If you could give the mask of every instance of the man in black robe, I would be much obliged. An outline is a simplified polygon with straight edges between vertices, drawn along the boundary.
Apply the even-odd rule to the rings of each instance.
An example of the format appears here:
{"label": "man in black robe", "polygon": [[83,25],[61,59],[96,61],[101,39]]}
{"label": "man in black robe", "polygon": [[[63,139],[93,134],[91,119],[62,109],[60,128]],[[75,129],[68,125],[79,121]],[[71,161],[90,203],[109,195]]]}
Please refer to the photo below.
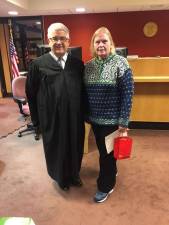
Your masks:
{"label": "man in black robe", "polygon": [[48,173],[52,179],[54,179],[63,190],[68,190],[70,186],[81,186],[82,184],[79,174],[83,155],[84,133],[83,108],[82,95],[83,77],[84,65],[82,61],[68,54],[67,52],[69,45],[69,30],[64,24],[58,23],[54,23],[49,26],[48,31],[48,40],[51,51],[37,58],[31,63],[27,79],[26,87],[26,91],[31,114],[32,122],[34,126],[39,126],[41,130],[46,161]]}

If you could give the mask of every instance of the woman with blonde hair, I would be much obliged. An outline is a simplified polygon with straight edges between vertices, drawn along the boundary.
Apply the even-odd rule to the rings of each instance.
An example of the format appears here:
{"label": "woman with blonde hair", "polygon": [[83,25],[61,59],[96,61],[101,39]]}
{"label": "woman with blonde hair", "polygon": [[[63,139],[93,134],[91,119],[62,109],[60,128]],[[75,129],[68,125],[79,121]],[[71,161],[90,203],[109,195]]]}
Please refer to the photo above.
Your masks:
{"label": "woman with blonde hair", "polygon": [[115,46],[110,31],[106,27],[98,28],[93,35],[91,41],[91,52],[93,57],[90,61],[86,63],[85,70],[85,85],[87,96],[87,104],[88,109],[87,115],[87,119],[91,124],[95,137],[100,156],[99,160],[100,168],[99,175],[97,181],[97,191],[94,197],[94,202],[102,202],[106,200],[109,194],[113,192],[116,181],[117,168],[116,165],[116,160],[113,155],[113,148],[110,154],[106,148],[105,137],[117,130],[121,136],[127,132],[132,102],[133,91],[134,87],[133,83],[132,72],[126,59],[122,56],[117,55],[115,51]]}

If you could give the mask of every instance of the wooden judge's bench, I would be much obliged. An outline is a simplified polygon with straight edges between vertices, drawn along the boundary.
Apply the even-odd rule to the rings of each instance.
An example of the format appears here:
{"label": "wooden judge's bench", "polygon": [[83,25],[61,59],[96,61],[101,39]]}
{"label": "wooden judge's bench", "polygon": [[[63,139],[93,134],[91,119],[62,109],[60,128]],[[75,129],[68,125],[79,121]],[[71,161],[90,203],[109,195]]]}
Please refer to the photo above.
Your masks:
{"label": "wooden judge's bench", "polygon": [[169,122],[169,57],[154,57],[152,58],[148,57],[144,57],[146,58],[127,59],[132,69],[134,78],[135,86],[135,91],[131,116],[131,121],[150,122]]}
{"label": "wooden judge's bench", "polygon": [[[131,116],[130,121],[137,122],[169,122],[169,57],[145,57],[143,58],[133,58],[127,59],[130,65],[133,72],[135,87]],[[85,131],[86,129],[85,137],[85,141],[84,152],[87,153],[88,151],[88,138],[90,131],[90,125],[85,123]]]}

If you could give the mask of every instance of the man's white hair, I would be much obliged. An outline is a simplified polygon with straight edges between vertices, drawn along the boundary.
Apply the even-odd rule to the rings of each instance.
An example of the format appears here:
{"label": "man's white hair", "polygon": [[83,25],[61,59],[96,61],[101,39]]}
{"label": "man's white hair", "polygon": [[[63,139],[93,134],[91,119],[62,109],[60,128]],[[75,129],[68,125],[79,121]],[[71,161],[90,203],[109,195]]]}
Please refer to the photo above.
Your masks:
{"label": "man's white hair", "polygon": [[69,38],[69,30],[64,24],[60,23],[55,23],[51,24],[48,28],[48,33],[47,34],[48,38],[52,38],[53,36],[53,32],[60,30],[63,30],[66,34],[66,38]]}

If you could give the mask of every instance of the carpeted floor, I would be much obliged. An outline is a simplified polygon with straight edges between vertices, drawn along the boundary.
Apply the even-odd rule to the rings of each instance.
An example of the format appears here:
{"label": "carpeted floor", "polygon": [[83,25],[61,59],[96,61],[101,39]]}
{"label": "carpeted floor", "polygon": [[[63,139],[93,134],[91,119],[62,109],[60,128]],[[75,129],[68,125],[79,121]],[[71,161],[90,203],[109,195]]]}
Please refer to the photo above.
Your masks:
{"label": "carpeted floor", "polygon": [[[47,175],[43,149],[42,140],[35,141],[33,135],[26,135],[19,139],[16,132],[0,140],[0,216],[18,216],[31,217],[37,225],[169,225],[169,178],[168,174],[169,168],[169,159],[168,155],[169,145],[169,131],[143,130],[131,130],[130,134],[133,138],[134,142],[132,155],[131,159],[118,161],[118,174],[116,187],[113,193],[109,197],[107,201],[101,204],[95,204],[92,199],[96,189],[96,180],[98,173],[98,154],[92,134],[90,135],[89,144],[89,153],[84,155],[81,173],[81,177],[84,183],[83,188],[72,188],[67,193],[60,191],[56,184]],[[7,124],[5,119],[3,125]]]}
{"label": "carpeted floor", "polygon": [[0,98],[0,138],[3,137],[7,136],[7,135],[12,133],[22,127],[26,124],[26,122],[23,116],[19,113],[19,109],[17,104],[14,102],[12,98]]}

